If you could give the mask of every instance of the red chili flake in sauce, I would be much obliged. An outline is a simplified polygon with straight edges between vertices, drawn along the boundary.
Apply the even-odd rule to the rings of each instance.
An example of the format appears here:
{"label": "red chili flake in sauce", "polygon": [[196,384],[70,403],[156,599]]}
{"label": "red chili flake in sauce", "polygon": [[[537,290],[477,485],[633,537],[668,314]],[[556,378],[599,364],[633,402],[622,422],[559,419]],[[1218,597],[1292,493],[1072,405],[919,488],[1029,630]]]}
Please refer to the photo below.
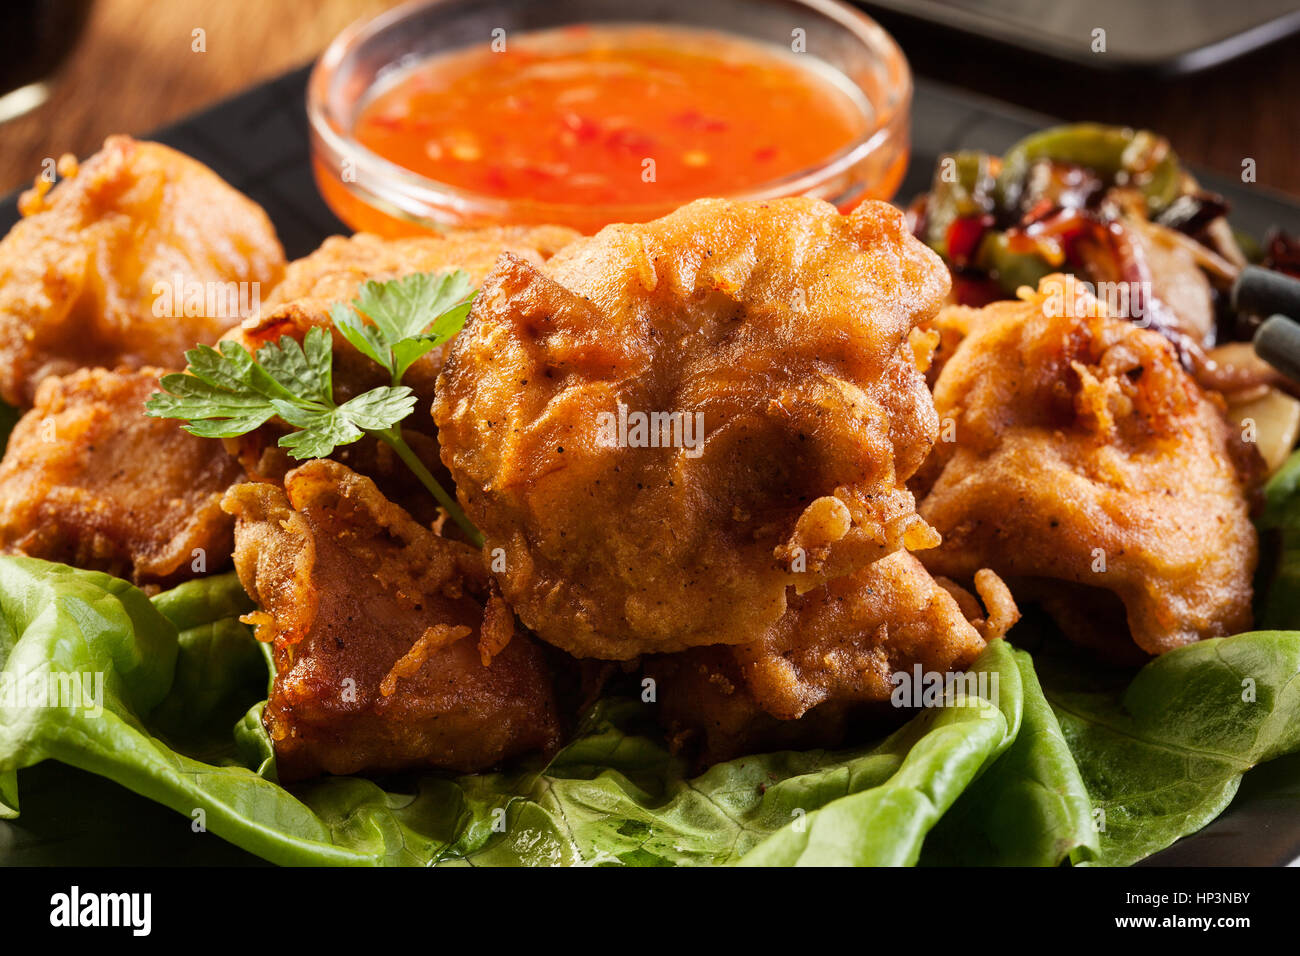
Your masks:
{"label": "red chili flake in sauce", "polygon": [[680,28],[586,26],[508,37],[506,51],[494,53],[488,45],[437,57],[415,67],[367,105],[354,128],[357,139],[375,153],[438,182],[492,196],[564,203],[619,204],[682,202],[698,196],[731,194],[816,167],[861,137],[868,123],[859,105],[823,75],[788,53],[723,34]]}

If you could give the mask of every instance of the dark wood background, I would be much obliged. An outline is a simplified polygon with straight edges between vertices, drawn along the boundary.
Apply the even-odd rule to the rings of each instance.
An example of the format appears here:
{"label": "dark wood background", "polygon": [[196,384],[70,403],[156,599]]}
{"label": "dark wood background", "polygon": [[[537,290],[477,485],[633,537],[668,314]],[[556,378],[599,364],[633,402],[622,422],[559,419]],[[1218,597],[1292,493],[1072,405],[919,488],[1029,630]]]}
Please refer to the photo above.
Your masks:
{"label": "dark wood background", "polygon": [[[60,77],[52,98],[39,110],[0,126],[0,193],[31,182],[44,160],[68,152],[87,156],[111,132],[145,133],[228,95],[312,59],[348,22],[394,4],[389,0],[96,0],[86,31]],[[1066,119],[1089,119],[1149,127],[1166,134],[1187,161],[1237,177],[1244,157],[1256,159],[1257,182],[1300,196],[1300,38],[1294,38],[1214,70],[1182,78],[1113,75],[1057,64],[932,28],[910,29],[892,24],[917,73]],[[192,52],[192,31],[200,27],[206,32],[206,53]]]}

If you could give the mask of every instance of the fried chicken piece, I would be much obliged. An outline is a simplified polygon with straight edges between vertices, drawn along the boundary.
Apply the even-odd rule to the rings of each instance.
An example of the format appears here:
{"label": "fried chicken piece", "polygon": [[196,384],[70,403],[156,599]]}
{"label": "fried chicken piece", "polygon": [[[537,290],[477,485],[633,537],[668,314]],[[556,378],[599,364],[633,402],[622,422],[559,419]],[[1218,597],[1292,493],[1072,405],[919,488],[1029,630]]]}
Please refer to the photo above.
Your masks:
{"label": "fried chicken piece", "polygon": [[888,699],[892,691],[891,676],[919,664],[927,671],[946,672],[968,666],[990,640],[1001,638],[1020,616],[1008,589],[992,571],[981,570],[974,582],[989,611],[986,620],[973,597],[948,581],[935,581],[914,554],[898,552],[792,600],[788,611],[759,641],[731,648],[752,693],[767,712],[782,720],[795,720],[825,701],[871,702]]}
{"label": "fried chicken piece", "polygon": [[454,230],[436,235],[391,239],[365,233],[327,238],[316,251],[290,264],[283,279],[266,302],[266,312],[290,302],[313,303],[319,311],[327,311],[331,302],[352,300],[361,284],[369,280],[382,281],[418,272],[433,272],[459,268],[469,273],[476,285],[489,272],[501,254],[507,251],[540,265],[581,235],[564,226],[503,226],[478,229]]}
{"label": "fried chicken piece", "polygon": [[925,323],[918,329],[918,333],[927,336],[925,341],[931,348],[925,374],[927,383],[932,390],[948,360],[971,330],[986,314],[985,309],[956,304],[949,304],[942,307],[933,319]]}
{"label": "fried chicken piece", "polygon": [[[317,251],[288,265],[284,278],[265,302],[260,314],[227,336],[253,350],[286,334],[300,340],[313,324],[333,331],[338,370],[336,381],[343,395],[364,391],[378,384],[387,384],[387,374],[359,353],[333,329],[329,314],[331,304],[352,301],[365,281],[385,281],[417,273],[463,269],[477,287],[503,253],[508,252],[539,266],[580,234],[562,226],[518,227],[510,226],[448,232],[438,236],[386,239],[370,234],[328,238]],[[425,400],[432,399],[434,383],[446,350],[445,344],[417,361],[403,379]]]}
{"label": "fried chicken piece", "polygon": [[[935,386],[935,404],[952,440],[940,440],[914,485],[923,496],[920,513],[942,534],[942,545],[920,556],[931,571],[964,581],[981,567],[990,567],[1027,598],[1052,590],[1046,580],[1070,582],[1043,602],[1068,634],[1095,646],[1098,634],[1085,621],[1105,605],[1097,591],[1114,593],[1123,603],[1134,643],[1151,655],[1191,642],[1246,630],[1251,625],[1251,581],[1257,558],[1257,535],[1249,517],[1246,490],[1257,476],[1258,456],[1224,419],[1220,406],[1184,372],[1171,345],[1160,335],[1106,315],[1105,307],[1087,294],[1061,295],[1074,287],[1061,276],[1049,276],[1023,299],[986,306],[944,368]],[[1108,650],[1122,656],[1129,637],[1120,629],[1109,636]]]}
{"label": "fried chicken piece", "polygon": [[501,590],[528,627],[574,656],[620,659],[708,644],[750,642],[784,614],[788,586],[805,590],[905,547],[927,547],[935,542],[905,485],[933,442],[938,425],[909,334],[918,321],[932,316],[947,290],[949,276],[936,256],[907,233],[900,213],[884,203],[867,203],[847,217],[817,199],[791,199],[760,203],[701,200],[649,224],[611,226],[564,249],[542,270],[507,255],[488,278],[439,378],[434,410],[442,453],[465,509],[486,537],[485,553],[502,556]]}
{"label": "fried chicken piece", "polygon": [[220,500],[228,488],[240,479],[243,472],[218,441],[188,435],[177,422],[146,417],[143,403],[157,388],[161,369],[138,370],[81,369],[66,376],[45,378],[36,394],[36,404],[15,426],[0,466],[0,546],[9,551],[129,577],[138,584],[171,585],[228,563],[233,550],[233,521],[221,511]]}
{"label": "fried chicken piece", "polygon": [[[286,335],[300,342],[313,325],[330,329],[333,338],[335,390],[339,403],[378,386],[390,384],[388,372],[360,353],[333,328],[329,313],[331,304],[352,301],[365,281],[384,281],[416,273],[462,269],[477,286],[504,251],[538,265],[579,234],[563,226],[499,227],[453,232],[444,235],[390,240],[367,234],[328,238],[317,251],[288,265],[284,278],[264,304],[261,313],[224,336],[242,344],[251,352]],[[378,481],[385,495],[413,511],[423,522],[433,521],[437,513],[426,491],[389,447],[370,438],[339,450],[338,459]],[[430,410],[436,377],[447,347],[437,347],[413,364],[402,379],[417,395],[420,403],[403,425],[406,441],[440,480],[446,477],[438,456]],[[231,446],[252,476],[279,481],[295,462],[275,445],[282,431],[269,426],[232,442]]]}
{"label": "fried chicken piece", "polygon": [[720,645],[693,649],[680,653],[655,656],[647,660],[645,674],[655,681],[658,700],[657,716],[668,735],[668,742],[673,752],[689,755],[694,767],[701,771],[714,764],[750,754],[789,750],[800,751],[841,746],[847,734],[853,708],[842,702],[829,702],[814,708],[800,720],[779,720],[763,710],[747,685],[731,647]]}
{"label": "fried chicken piece", "polygon": [[554,749],[560,736],[551,682],[541,647],[516,629],[513,615],[499,597],[493,596],[479,554],[463,544],[437,536],[381,495],[372,481],[333,461],[314,460],[288,473],[284,487],[261,481],[233,487],[222,505],[237,518],[235,564],[243,585],[261,609],[249,617],[259,639],[272,643],[276,676],[263,719],[274,744],[280,778],[291,781],[323,773],[345,774],[428,767],[474,773],[521,754]]}
{"label": "fried chicken piece", "polygon": [[68,177],[51,191],[45,181],[22,198],[24,217],[0,243],[0,397],[16,407],[30,406],[41,379],[83,367],[184,367],[184,352],[198,342],[213,343],[277,283],[283,271],[284,254],[265,212],[198,162],[162,145],[115,135],[78,170],[64,162]]}
{"label": "fried chicken piece", "polygon": [[974,597],[947,581],[936,581],[910,552],[898,552],[791,600],[788,611],[758,642],[730,647],[709,647],[651,659],[646,672],[656,679],[662,719],[678,742],[699,738],[706,761],[710,762],[761,749],[834,744],[844,725],[856,710],[889,701],[896,685],[892,675],[920,666],[924,672],[950,673],[968,667],[990,640],[1001,638],[1020,616],[1005,586],[991,571],[980,571],[975,581],[988,609],[986,618]]}

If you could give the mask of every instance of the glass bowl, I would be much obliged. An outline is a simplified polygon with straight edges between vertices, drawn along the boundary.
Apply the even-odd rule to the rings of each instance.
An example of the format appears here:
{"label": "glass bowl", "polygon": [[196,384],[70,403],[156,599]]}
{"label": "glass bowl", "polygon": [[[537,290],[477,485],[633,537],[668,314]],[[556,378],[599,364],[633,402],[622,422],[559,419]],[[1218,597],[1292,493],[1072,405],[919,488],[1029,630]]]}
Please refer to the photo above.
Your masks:
{"label": "glass bowl", "polygon": [[403,5],[345,29],[321,56],[309,79],[307,103],[314,173],[323,198],[352,229],[394,236],[499,224],[562,224],[590,233],[610,222],[644,222],[670,212],[678,203],[625,204],[593,206],[481,195],[438,182],[393,163],[361,145],[351,135],[357,119],[374,92],[432,56],[490,42],[496,31],[536,31],[577,24],[629,24],[702,28],[789,49],[798,29],[807,51],[851,82],[869,114],[864,134],[821,164],[722,198],[765,199],[796,195],[818,196],[847,211],[867,198],[892,199],[907,165],[912,81],[909,66],[895,41],[869,17],[835,0],[605,0],[435,0]]}

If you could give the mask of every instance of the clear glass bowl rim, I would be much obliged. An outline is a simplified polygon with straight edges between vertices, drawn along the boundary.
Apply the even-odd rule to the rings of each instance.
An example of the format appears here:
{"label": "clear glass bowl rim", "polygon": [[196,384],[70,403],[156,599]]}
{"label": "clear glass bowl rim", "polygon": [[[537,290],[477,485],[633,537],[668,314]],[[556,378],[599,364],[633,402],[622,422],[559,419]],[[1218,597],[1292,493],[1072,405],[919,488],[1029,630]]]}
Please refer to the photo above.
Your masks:
{"label": "clear glass bowl rim", "polygon": [[[350,160],[356,179],[345,184],[371,195],[385,213],[423,223],[434,211],[451,212],[467,219],[491,219],[506,222],[526,208],[529,221],[566,221],[566,215],[587,205],[488,196],[436,181],[393,163],[359,143],[330,116],[328,98],[334,75],[350,54],[376,34],[420,12],[443,5],[450,0],[414,0],[350,24],[331,43],[312,68],[307,87],[307,115],[318,161],[325,161],[336,171]],[[836,179],[882,147],[896,134],[894,118],[910,109],[913,88],[910,68],[898,43],[868,15],[837,0],[784,0],[835,22],[862,44],[885,69],[885,101],[872,101],[877,122],[865,135],[817,166],[748,189],[731,192],[721,197],[732,200],[766,200],[812,192],[821,184]],[[663,202],[639,204],[612,204],[601,207],[610,221],[641,221],[662,212]]]}

